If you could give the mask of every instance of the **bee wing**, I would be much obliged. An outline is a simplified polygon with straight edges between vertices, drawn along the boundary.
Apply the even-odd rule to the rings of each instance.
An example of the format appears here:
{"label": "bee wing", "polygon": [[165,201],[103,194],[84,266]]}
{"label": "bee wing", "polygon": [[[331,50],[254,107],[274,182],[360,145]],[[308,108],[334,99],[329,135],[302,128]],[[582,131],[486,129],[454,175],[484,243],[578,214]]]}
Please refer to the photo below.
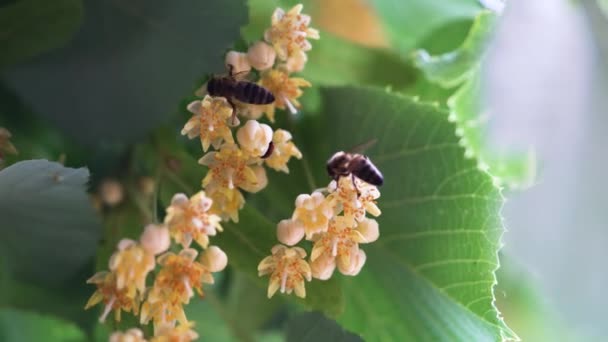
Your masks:
{"label": "bee wing", "polygon": [[370,148],[377,143],[378,139],[377,138],[373,138],[366,142],[361,143],[352,147],[348,150],[349,153],[356,154],[363,154],[363,152]]}

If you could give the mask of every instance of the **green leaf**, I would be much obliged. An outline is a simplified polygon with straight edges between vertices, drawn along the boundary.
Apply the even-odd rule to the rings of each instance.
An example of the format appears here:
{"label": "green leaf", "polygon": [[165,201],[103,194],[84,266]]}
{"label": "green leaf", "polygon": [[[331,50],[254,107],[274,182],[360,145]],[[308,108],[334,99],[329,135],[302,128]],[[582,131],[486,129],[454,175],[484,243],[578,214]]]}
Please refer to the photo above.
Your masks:
{"label": "green leaf", "polygon": [[372,2],[381,20],[386,33],[393,46],[403,55],[409,54],[413,48],[417,47],[426,36],[440,27],[450,22],[464,20],[474,18],[482,8],[477,0],[455,0],[447,2],[442,2],[422,0],[373,0]]}
{"label": "green leaf", "polygon": [[51,317],[28,312],[5,308],[0,310],[0,340],[6,342],[36,341],[59,342],[73,342],[86,341],[86,335],[74,324]]}
{"label": "green leaf", "polygon": [[86,189],[89,173],[87,169],[76,169],[66,168],[59,164],[43,160],[31,160],[17,163],[0,171],[0,217],[2,221],[2,228],[0,232],[0,244],[10,266],[17,276],[30,280],[59,284],[84,266],[93,255],[101,231],[99,223],[87,196]]}
{"label": "green leaf", "polygon": [[206,1],[88,1],[84,3],[86,15],[82,28],[70,44],[30,63],[7,70],[2,78],[30,104],[35,112],[46,117],[68,134],[89,145],[95,145],[105,141],[135,142],[159,124],[167,121],[182,97],[194,91],[204,74],[225,72],[223,57],[226,50],[238,39],[240,26],[246,22],[247,14],[244,0]]}
{"label": "green leaf", "polygon": [[[363,247],[367,254],[367,264],[357,277],[343,277],[346,308],[339,320],[345,328],[360,334],[367,341],[396,340],[434,340],[465,341],[498,340],[515,336],[504,323],[494,305],[493,286],[496,282],[494,273],[498,266],[497,254],[503,229],[499,212],[504,200],[490,175],[480,170],[475,159],[465,158],[465,151],[455,133],[457,126],[448,121],[448,113],[433,106],[419,103],[408,98],[376,89],[347,87],[322,90],[324,130],[310,132],[309,138],[325,137],[331,149],[321,153],[326,156],[377,137],[379,142],[368,152],[372,160],[384,173],[385,183],[378,205],[384,213],[379,217],[381,236],[377,242]],[[312,164],[313,169],[324,169],[324,164]]]}
{"label": "green leaf", "polygon": [[352,342],[364,342],[360,337],[345,330],[334,321],[327,318],[318,312],[311,312],[299,314],[291,319],[287,326],[287,342],[316,342],[329,341]]}
{"label": "green leaf", "polygon": [[58,0],[50,2],[43,0],[18,0],[11,4],[0,7],[0,52],[0,69],[17,62],[25,60],[48,50],[65,45],[70,40],[81,24],[83,10],[81,0]]}
{"label": "green leaf", "polygon": [[461,45],[456,50],[443,54],[432,56],[425,50],[418,50],[414,55],[414,64],[423,71],[427,79],[446,88],[450,88],[462,83],[470,77],[471,73],[474,73],[478,66],[494,31],[496,16],[493,12],[487,11],[482,11],[476,18],[471,28],[467,37]]}

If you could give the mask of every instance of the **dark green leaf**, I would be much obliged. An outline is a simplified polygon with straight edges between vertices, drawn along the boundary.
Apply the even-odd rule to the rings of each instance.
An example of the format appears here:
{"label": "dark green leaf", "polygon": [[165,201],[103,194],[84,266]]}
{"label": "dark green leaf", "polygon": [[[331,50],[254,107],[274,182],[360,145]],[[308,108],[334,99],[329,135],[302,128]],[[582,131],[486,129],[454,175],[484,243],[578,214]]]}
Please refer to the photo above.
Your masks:
{"label": "dark green leaf", "polygon": [[57,284],[63,281],[84,266],[87,261],[94,255],[96,245],[101,231],[98,219],[91,206],[85,190],[89,175],[88,169],[76,169],[66,168],[59,164],[43,160],[33,160],[16,163],[0,172],[0,216],[2,220],[0,244],[10,266],[16,274],[26,279]]}
{"label": "dark green leaf", "polygon": [[84,333],[73,324],[51,317],[28,312],[5,308],[0,310],[0,340],[6,342],[38,341],[53,342],[74,342],[87,341]]}
{"label": "dark green leaf", "polygon": [[82,28],[69,45],[30,63],[7,70],[4,79],[33,107],[34,111],[46,117],[69,134],[88,144],[97,144],[101,141],[133,141],[139,139],[151,129],[168,119],[182,97],[193,92],[199,80],[206,74],[224,72],[222,56],[238,37],[240,26],[246,22],[246,7],[243,0],[234,0],[206,2],[145,0],[129,1],[101,1],[87,0],[84,4],[86,16]]}
{"label": "dark green leaf", "polygon": [[358,336],[345,330],[334,321],[327,318],[318,312],[312,312],[299,314],[291,319],[287,326],[287,342],[321,342],[325,341],[340,342],[363,342],[363,340]]}
{"label": "dark green leaf", "polygon": [[81,0],[55,0],[50,2],[43,0],[20,0],[0,8],[0,57],[0,69],[14,63],[22,61],[51,49],[63,46],[70,40],[81,24],[83,8]]}

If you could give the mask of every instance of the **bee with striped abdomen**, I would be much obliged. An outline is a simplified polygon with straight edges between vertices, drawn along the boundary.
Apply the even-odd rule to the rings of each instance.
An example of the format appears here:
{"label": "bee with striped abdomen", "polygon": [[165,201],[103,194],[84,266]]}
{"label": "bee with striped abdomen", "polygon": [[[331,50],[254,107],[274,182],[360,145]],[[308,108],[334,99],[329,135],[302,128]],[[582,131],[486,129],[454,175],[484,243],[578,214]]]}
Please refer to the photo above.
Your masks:
{"label": "bee with striped abdomen", "polygon": [[232,121],[234,123],[236,119],[236,108],[233,102],[233,99],[249,104],[262,105],[273,103],[275,99],[274,95],[267,89],[255,83],[244,80],[239,80],[235,77],[239,74],[233,74],[233,66],[229,64],[229,76],[215,76],[210,79],[207,84],[207,93],[212,96],[217,96],[224,97],[233,108]]}
{"label": "bee with striped abdomen", "polygon": [[327,170],[330,177],[335,180],[338,181],[340,177],[347,176],[356,177],[372,185],[379,186],[383,185],[383,175],[367,156],[361,154],[351,153],[341,151],[334,154],[327,162]]}

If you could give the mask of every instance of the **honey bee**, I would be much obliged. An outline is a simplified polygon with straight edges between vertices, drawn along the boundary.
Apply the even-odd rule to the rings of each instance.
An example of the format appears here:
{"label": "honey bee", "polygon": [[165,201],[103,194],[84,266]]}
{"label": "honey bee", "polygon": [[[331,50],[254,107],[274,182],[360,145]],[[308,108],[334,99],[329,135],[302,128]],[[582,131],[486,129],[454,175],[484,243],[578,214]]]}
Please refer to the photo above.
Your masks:
{"label": "honey bee", "polygon": [[338,181],[340,177],[349,176],[353,177],[353,183],[356,188],[354,177],[356,177],[370,184],[377,186],[381,186],[383,183],[383,175],[367,156],[361,154],[351,153],[341,151],[334,154],[327,162],[327,171],[330,177],[336,181]]}
{"label": "honey bee", "polygon": [[212,96],[217,96],[224,97],[233,108],[232,120],[233,124],[236,120],[236,108],[233,101],[235,99],[244,103],[260,105],[269,104],[275,101],[275,97],[271,92],[265,88],[255,83],[249,81],[236,79],[239,73],[235,74],[233,72],[233,65],[228,64],[229,76],[215,76],[210,79],[207,84],[207,93]]}

